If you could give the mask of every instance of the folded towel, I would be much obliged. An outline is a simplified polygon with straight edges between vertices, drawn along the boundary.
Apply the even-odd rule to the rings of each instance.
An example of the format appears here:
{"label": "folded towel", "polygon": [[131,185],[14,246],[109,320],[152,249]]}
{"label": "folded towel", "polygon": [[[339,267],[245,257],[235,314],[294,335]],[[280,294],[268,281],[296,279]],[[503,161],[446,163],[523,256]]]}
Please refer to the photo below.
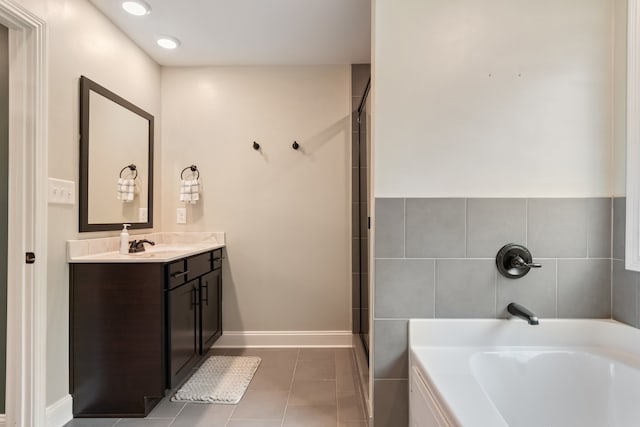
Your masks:
{"label": "folded towel", "polygon": [[192,204],[196,204],[199,199],[200,185],[198,178],[191,180],[181,180],[180,187],[180,195],[179,200],[186,203]]}
{"label": "folded towel", "polygon": [[120,200],[126,203],[134,200],[135,190],[135,182],[133,179],[129,179],[119,178],[118,181],[117,200]]}
{"label": "folded towel", "polygon": [[191,203],[194,204],[199,200],[200,186],[199,180],[194,178],[191,182]]}

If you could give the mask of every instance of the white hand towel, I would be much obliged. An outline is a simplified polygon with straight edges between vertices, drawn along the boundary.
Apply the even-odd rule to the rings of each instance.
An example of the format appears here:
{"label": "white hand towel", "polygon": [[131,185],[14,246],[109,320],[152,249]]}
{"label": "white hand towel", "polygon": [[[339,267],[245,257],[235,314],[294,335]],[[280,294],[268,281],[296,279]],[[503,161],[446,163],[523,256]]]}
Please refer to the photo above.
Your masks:
{"label": "white hand towel", "polygon": [[131,202],[134,200],[135,196],[135,180],[133,179],[129,179],[127,183],[126,203],[127,202]]}
{"label": "white hand towel", "polygon": [[117,200],[120,200],[126,203],[134,200],[135,187],[135,183],[133,179],[129,179],[120,178],[118,179],[117,196]]}
{"label": "white hand towel", "polygon": [[123,179],[121,178],[119,178],[117,184],[117,200],[122,200],[123,181]]}
{"label": "white hand towel", "polygon": [[193,179],[191,182],[191,188],[190,186],[191,194],[191,199],[190,203],[193,204],[197,204],[195,203],[199,200],[200,184],[198,179]]}
{"label": "white hand towel", "polygon": [[200,185],[198,178],[191,180],[181,180],[180,185],[180,191],[179,200],[186,203],[192,204],[196,204],[199,199]]}
{"label": "white hand towel", "polygon": [[190,202],[191,200],[191,181],[189,180],[181,180],[180,187],[180,193],[179,200],[183,202]]}
{"label": "white hand towel", "polygon": [[117,199],[122,201],[126,200],[126,194],[127,188],[126,181],[128,180],[121,178],[118,179]]}

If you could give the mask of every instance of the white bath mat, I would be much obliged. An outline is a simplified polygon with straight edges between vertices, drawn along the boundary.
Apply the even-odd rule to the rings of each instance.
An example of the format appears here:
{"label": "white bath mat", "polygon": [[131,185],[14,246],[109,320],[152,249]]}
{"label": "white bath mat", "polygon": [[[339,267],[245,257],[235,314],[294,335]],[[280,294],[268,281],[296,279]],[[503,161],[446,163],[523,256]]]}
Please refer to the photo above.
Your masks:
{"label": "white bath mat", "polygon": [[244,394],[257,368],[261,361],[261,357],[235,356],[210,356],[181,388],[176,392],[170,401],[179,402],[209,403],[226,404],[237,404]]}

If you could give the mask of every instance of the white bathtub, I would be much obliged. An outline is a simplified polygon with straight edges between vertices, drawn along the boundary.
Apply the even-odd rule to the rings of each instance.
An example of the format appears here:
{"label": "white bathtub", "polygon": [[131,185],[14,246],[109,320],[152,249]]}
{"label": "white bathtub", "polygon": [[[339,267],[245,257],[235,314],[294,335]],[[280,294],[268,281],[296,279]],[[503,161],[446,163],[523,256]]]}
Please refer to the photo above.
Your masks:
{"label": "white bathtub", "polygon": [[409,321],[410,426],[510,427],[617,427],[640,426],[640,330],[609,320],[541,320],[539,326],[531,326],[519,319],[503,320],[417,320]]}

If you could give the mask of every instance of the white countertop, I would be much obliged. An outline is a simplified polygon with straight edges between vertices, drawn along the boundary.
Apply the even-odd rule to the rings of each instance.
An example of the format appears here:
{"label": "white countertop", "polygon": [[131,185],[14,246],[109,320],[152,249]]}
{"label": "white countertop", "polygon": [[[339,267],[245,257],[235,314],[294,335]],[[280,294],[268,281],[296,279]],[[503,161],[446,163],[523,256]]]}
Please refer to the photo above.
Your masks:
{"label": "white countertop", "polygon": [[121,254],[117,251],[106,252],[76,257],[69,259],[69,263],[161,263],[168,262],[216,249],[224,247],[224,244],[200,243],[195,244],[186,244],[181,246],[173,244],[158,244],[154,246],[144,245],[147,249],[143,252],[131,254]]}
{"label": "white countertop", "polygon": [[157,243],[155,245],[145,244],[145,251],[133,254],[120,254],[117,249],[119,244],[119,237],[67,241],[67,263],[164,263],[225,247],[225,238],[224,233],[196,232],[188,233],[155,233],[143,235],[131,235],[130,240],[148,239]]}

